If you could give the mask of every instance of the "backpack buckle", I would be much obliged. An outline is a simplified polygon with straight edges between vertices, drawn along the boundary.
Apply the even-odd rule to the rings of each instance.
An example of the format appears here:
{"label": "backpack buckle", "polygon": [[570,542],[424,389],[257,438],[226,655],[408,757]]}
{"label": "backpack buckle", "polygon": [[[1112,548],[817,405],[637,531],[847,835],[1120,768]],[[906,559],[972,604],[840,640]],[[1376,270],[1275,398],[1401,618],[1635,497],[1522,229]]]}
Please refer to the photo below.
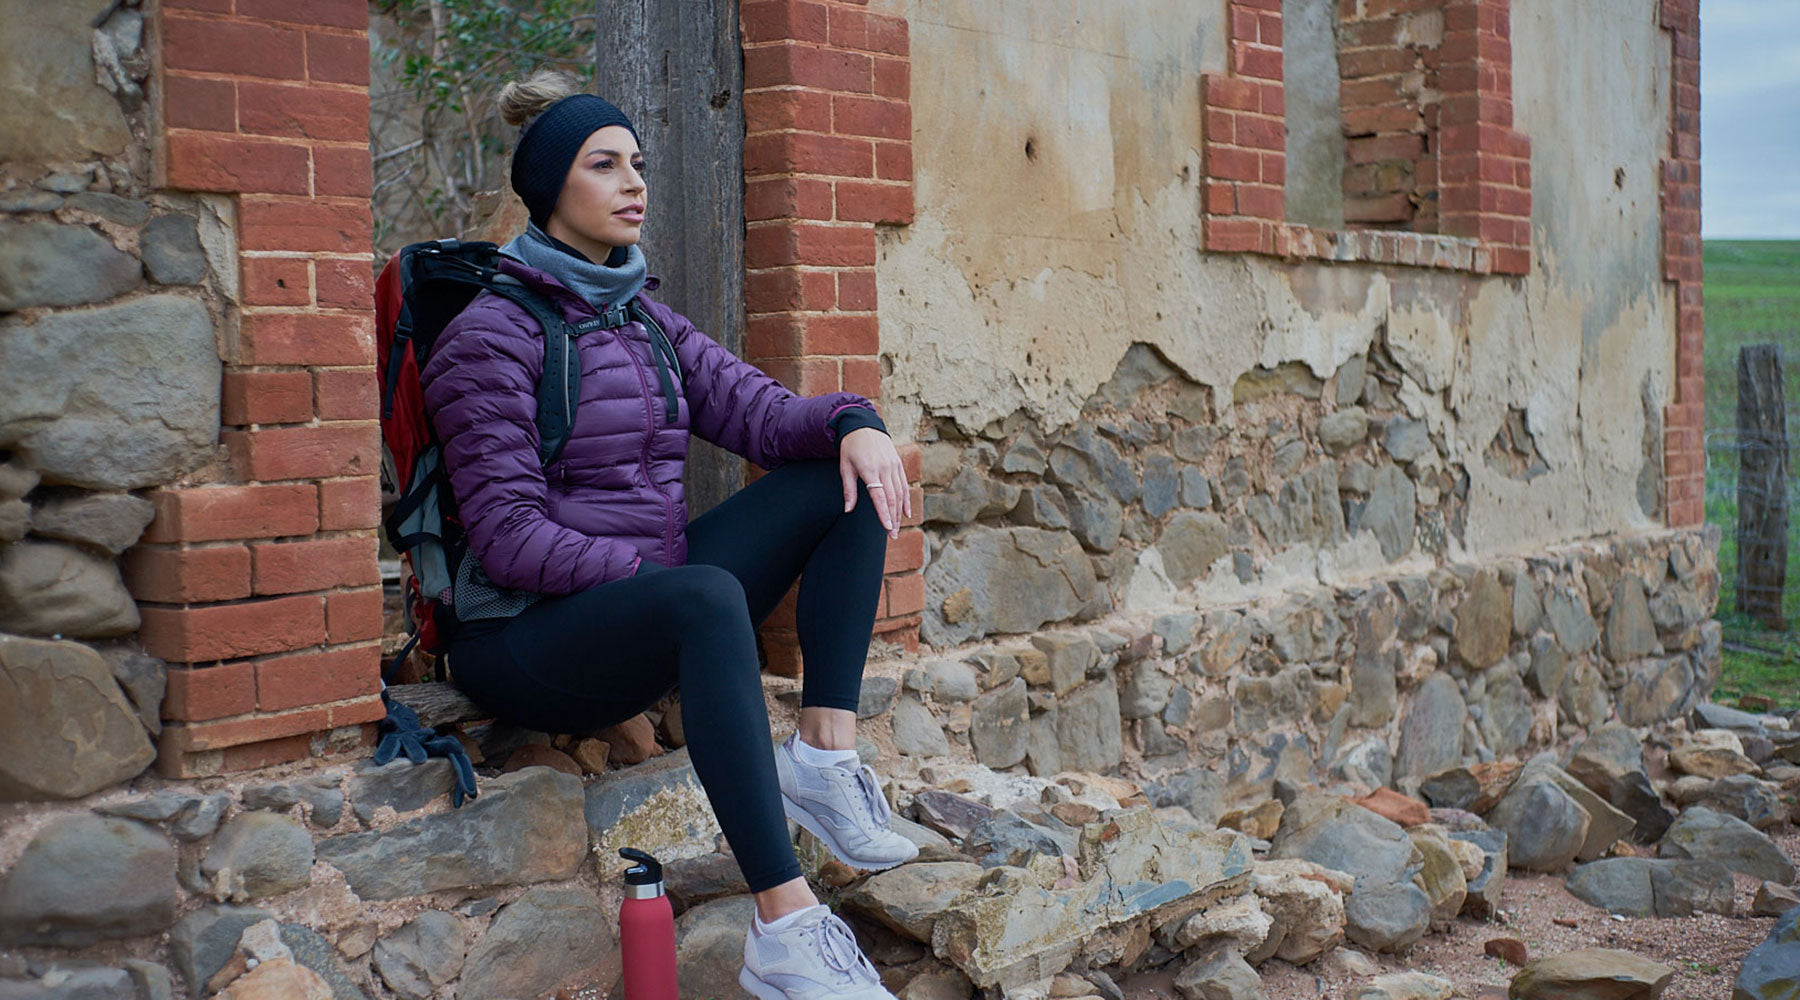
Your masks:
{"label": "backpack buckle", "polygon": [[615,328],[623,326],[629,321],[629,310],[625,304],[616,304],[601,307],[598,318],[601,328]]}

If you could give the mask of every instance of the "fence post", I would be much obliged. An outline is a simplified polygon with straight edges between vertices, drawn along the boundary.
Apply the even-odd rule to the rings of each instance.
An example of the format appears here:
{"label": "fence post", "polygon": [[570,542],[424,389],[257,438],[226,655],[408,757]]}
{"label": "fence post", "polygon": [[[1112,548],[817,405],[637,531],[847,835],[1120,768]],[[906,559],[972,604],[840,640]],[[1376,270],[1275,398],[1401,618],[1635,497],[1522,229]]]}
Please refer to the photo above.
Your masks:
{"label": "fence post", "polygon": [[1737,564],[1737,610],[1776,631],[1785,630],[1782,602],[1786,574],[1789,464],[1780,356],[1774,344],[1742,346],[1738,361],[1738,427],[1740,470],[1738,479]]}

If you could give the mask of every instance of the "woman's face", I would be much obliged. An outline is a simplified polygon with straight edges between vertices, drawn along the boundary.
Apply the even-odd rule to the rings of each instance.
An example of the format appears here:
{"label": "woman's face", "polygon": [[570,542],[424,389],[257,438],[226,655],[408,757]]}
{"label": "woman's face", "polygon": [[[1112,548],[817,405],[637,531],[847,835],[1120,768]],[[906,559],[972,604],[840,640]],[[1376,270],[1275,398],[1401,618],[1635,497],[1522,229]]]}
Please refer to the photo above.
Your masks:
{"label": "woman's face", "polygon": [[549,234],[577,248],[596,262],[603,261],[613,248],[637,244],[646,210],[646,188],[643,175],[644,161],[632,132],[621,126],[608,126],[595,131],[586,139],[565,180],[559,199],[546,227]]}

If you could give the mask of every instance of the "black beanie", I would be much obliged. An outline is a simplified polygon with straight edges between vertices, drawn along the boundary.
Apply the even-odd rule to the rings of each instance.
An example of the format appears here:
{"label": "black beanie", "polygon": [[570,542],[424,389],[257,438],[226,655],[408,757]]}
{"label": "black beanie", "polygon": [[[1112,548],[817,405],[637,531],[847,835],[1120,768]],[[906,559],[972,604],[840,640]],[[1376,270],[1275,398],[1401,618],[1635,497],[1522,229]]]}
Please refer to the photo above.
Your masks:
{"label": "black beanie", "polygon": [[532,222],[543,228],[556,205],[570,168],[586,139],[596,131],[607,126],[622,126],[637,136],[631,122],[619,108],[602,98],[591,94],[575,94],[557,101],[526,126],[516,146],[511,169],[511,184],[528,209]]}

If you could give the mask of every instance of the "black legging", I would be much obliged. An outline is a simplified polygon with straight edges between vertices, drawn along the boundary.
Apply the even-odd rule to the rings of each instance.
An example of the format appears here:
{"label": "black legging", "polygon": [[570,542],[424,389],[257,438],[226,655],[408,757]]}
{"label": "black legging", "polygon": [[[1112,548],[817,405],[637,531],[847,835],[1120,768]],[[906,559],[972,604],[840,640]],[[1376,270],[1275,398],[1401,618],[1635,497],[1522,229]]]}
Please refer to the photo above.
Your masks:
{"label": "black legging", "polygon": [[798,578],[797,630],[804,664],[802,705],[855,710],[879,595],[887,540],[866,489],[860,486],[855,511],[845,515],[837,462],[815,461],[783,465],[688,525],[689,565],[649,572],[536,604],[501,627],[471,622],[451,646],[450,663],[456,684],[474,700],[509,723],[549,732],[584,733],[631,718],[680,685],[682,719],[692,763],[751,890],[761,891],[800,876],[780,801],[753,632]]}

